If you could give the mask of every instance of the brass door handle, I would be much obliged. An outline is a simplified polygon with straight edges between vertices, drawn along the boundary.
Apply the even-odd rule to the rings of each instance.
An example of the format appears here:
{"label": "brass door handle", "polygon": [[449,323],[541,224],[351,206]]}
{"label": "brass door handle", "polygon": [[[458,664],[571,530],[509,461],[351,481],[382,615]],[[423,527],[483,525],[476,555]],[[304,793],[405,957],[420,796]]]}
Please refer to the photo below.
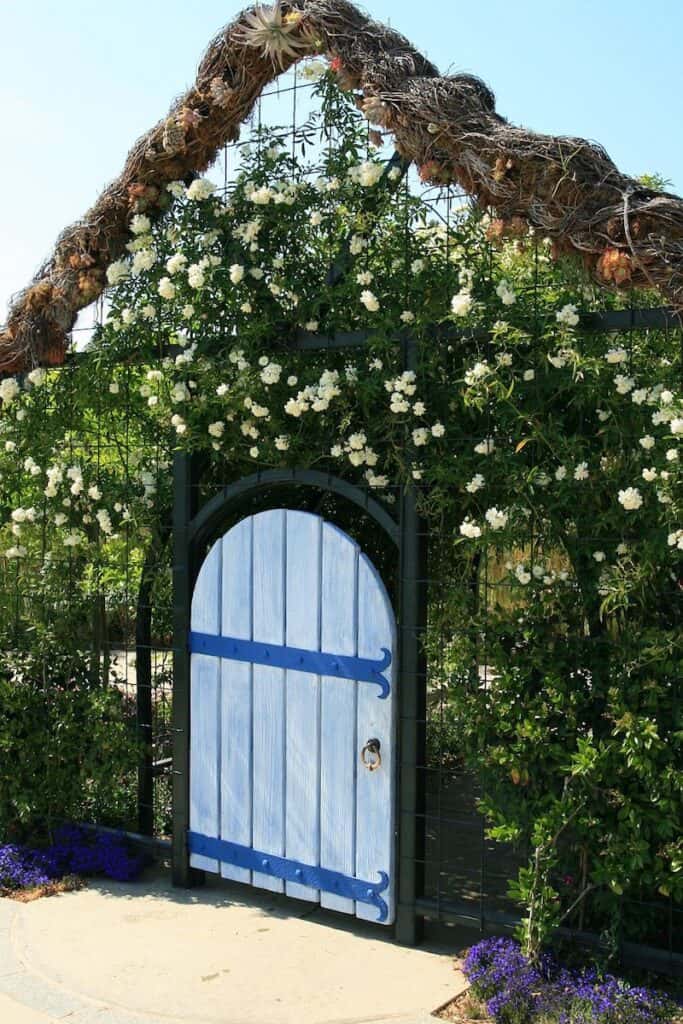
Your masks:
{"label": "brass door handle", "polygon": [[371,772],[375,771],[381,766],[380,741],[376,737],[368,740],[361,750],[360,757],[361,763]]}

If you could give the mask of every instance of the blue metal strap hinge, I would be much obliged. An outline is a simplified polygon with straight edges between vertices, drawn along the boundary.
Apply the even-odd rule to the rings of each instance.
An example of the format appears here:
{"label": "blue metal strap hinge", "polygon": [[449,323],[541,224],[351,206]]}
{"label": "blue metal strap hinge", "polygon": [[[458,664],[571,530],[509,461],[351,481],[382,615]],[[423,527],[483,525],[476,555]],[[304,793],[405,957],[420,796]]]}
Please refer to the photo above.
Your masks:
{"label": "blue metal strap hinge", "polygon": [[207,836],[193,831],[188,831],[188,847],[190,852],[242,868],[328,892],[376,907],[379,911],[378,922],[386,921],[389,907],[380,894],[388,888],[389,878],[385,872],[379,872],[380,881],[374,883],[318,866],[311,865],[264,852],[222,839]]}
{"label": "blue metal strap hinge", "polygon": [[386,699],[390,692],[390,682],[382,673],[391,665],[392,658],[389,649],[382,648],[383,657],[377,660],[352,656],[334,654],[248,640],[227,636],[218,636],[192,631],[189,635],[189,649],[191,653],[199,654],[325,676],[375,683],[380,687],[379,699]]}

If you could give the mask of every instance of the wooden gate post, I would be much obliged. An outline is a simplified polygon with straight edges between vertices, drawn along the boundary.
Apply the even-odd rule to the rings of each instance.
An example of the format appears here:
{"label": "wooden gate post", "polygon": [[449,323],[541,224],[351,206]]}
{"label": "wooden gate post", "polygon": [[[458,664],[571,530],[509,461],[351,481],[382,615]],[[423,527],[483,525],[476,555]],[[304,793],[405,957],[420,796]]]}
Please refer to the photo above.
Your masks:
{"label": "wooden gate post", "polygon": [[173,470],[173,598],[174,672],[172,722],[173,732],[173,790],[172,881],[175,886],[186,887],[203,882],[203,873],[190,867],[187,837],[189,826],[190,794],[190,658],[188,646],[188,636],[193,580],[190,534],[190,525],[198,504],[196,458],[187,452],[178,451],[174,453]]}

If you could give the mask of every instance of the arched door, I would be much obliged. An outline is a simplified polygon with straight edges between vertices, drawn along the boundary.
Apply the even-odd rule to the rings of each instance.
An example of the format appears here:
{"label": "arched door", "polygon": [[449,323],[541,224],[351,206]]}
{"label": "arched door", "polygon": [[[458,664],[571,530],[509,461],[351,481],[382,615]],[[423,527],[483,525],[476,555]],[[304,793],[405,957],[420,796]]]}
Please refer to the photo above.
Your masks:
{"label": "arched door", "polygon": [[395,763],[394,687],[396,648],[396,621],[385,587],[371,562],[349,536],[316,514],[276,508],[245,518],[214,543],[199,572],[192,600],[191,626],[190,865],[369,920],[390,924],[394,919]]}

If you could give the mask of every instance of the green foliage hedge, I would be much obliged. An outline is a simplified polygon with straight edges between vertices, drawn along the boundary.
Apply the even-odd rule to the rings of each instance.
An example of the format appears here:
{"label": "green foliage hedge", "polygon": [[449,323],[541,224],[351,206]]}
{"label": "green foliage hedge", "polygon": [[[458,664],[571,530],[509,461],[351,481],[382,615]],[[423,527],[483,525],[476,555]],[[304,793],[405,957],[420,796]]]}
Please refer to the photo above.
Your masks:
{"label": "green foliage hedge", "polygon": [[135,820],[135,771],[138,759],[134,713],[120,690],[93,682],[83,659],[53,650],[40,657],[35,654],[2,655],[0,665],[0,839],[46,832],[61,821],[96,821],[103,824],[131,826]]}

